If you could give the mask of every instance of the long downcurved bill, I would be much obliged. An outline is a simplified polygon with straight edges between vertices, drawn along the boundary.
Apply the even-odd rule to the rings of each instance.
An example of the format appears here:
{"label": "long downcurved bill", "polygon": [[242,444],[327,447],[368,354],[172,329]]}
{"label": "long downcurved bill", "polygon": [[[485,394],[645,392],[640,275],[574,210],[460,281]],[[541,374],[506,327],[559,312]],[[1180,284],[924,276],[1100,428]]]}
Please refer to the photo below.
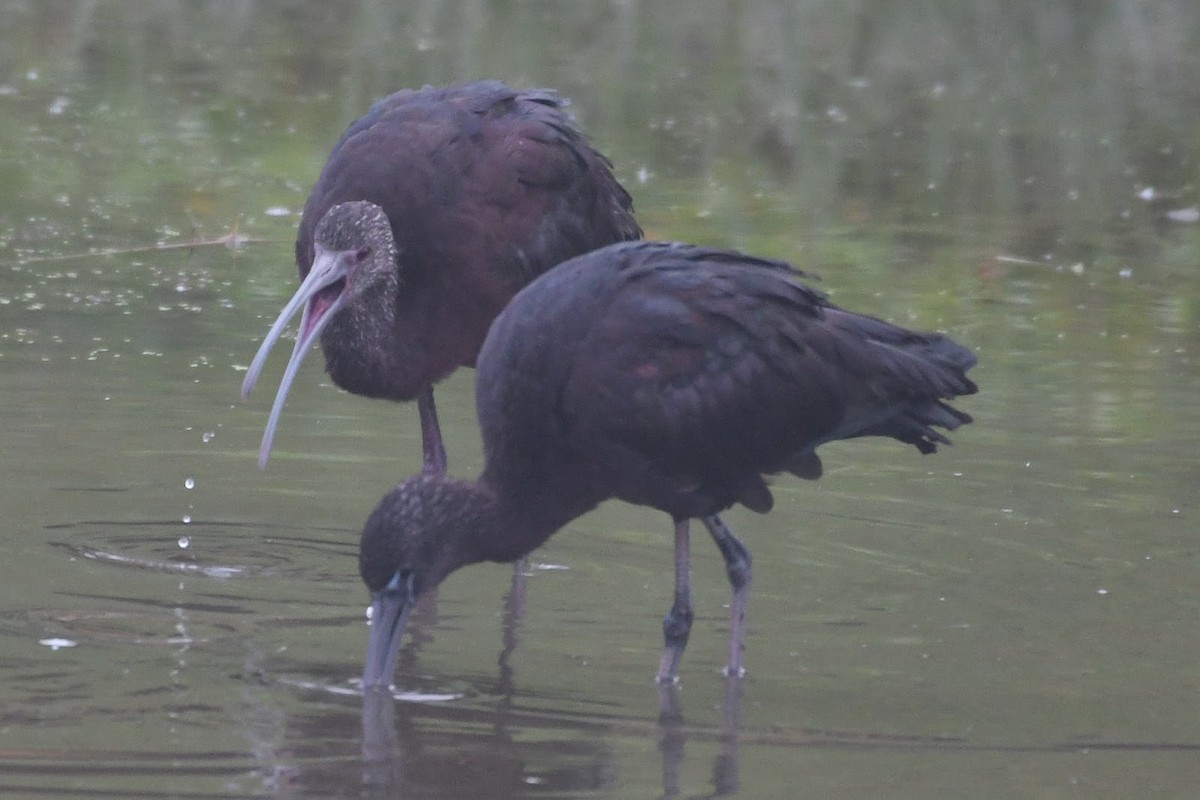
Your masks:
{"label": "long downcurved bill", "polygon": [[386,590],[373,595],[370,633],[361,689],[366,693],[375,689],[387,689],[392,684],[402,642],[413,603],[407,592]]}
{"label": "long downcurved bill", "polygon": [[344,304],[346,295],[345,287],[331,298],[320,294],[322,290],[340,280],[349,278],[351,260],[346,253],[329,251],[317,244],[317,251],[311,270],[278,316],[253,359],[242,384],[241,396],[244,401],[255,386],[269,353],[280,337],[287,324],[299,309],[303,309],[296,341],[279,386],[262,439],[258,461],[259,468],[265,468],[281,413],[288,393],[300,366],[315,340],[328,322]]}

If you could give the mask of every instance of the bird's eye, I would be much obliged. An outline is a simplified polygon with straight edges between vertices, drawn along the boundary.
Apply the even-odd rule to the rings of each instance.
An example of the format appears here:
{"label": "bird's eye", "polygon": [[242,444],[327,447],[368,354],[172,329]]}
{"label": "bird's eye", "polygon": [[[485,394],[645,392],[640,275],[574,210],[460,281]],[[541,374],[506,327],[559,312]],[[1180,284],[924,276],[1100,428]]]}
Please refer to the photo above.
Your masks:
{"label": "bird's eye", "polygon": [[360,263],[366,260],[370,256],[372,251],[370,247],[362,247],[355,251],[354,256],[355,260]]}

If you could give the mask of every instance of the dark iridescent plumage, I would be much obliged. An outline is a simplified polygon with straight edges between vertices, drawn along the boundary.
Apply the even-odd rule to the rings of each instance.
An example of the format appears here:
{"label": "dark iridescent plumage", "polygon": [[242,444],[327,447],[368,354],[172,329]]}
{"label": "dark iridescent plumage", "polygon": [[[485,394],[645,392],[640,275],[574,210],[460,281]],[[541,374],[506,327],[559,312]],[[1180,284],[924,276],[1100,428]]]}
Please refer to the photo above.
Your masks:
{"label": "dark iridescent plumage", "polygon": [[572,519],[612,497],[670,513],[676,524],[676,601],[664,624],[666,646],[658,678],[673,680],[690,628],[687,519],[701,517],[721,550],[734,588],[728,670],[740,674],[750,573],[750,554],[716,515],[736,503],[766,513],[773,501],[763,475],[784,472],[815,480],[822,472],[816,448],[825,442],[867,436],[893,437],[929,454],[947,440],[936,428],[952,430],[972,419],[945,401],[977,391],[965,374],[976,362],[974,354],[941,335],[914,332],[838,308],[798,280],[801,274],[786,264],[726,251],[675,244],[642,242],[613,245],[571,260],[530,283],[497,318],[479,355],[476,394],[487,464],[477,483],[424,474],[405,481],[382,500],[365,525],[359,567],[374,600],[375,615],[364,681],[367,686],[390,682],[407,612],[416,598],[466,563],[519,559]]}
{"label": "dark iridescent plumage", "polygon": [[297,236],[296,259],[303,282],[264,341],[243,383],[243,397],[253,388],[268,353],[291,316],[304,309],[300,335],[277,396],[259,457],[265,465],[285,395],[304,355],[319,336],[333,382],[353,393],[401,401],[417,399],[421,410],[427,471],[444,472],[446,466],[432,400],[432,385],[462,365],[472,366],[491,322],[517,290],[554,265],[603,245],[641,237],[629,196],[612,175],[610,162],[581,135],[556,94],[545,90],[517,91],[495,81],[398,92],[377,102],[364,117],[352,123],[335,146],[305,205]]}

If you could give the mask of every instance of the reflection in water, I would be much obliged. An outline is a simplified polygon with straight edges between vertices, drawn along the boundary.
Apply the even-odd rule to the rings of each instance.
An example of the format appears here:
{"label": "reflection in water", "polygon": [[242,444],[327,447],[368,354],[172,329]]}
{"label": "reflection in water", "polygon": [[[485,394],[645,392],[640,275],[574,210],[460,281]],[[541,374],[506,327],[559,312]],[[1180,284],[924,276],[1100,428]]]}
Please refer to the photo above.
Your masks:
{"label": "reflection in water", "polygon": [[[417,793],[421,796],[508,798],[544,791],[571,792],[610,788],[613,773],[612,756],[600,735],[617,732],[598,720],[554,720],[518,710],[504,697],[489,711],[399,702],[387,692],[371,689],[362,698],[362,782],[368,796],[391,797]],[[664,797],[680,797],[689,730],[684,718],[676,684],[661,686],[658,731]],[[740,782],[738,755],[741,679],[731,678],[727,679],[718,752],[712,766],[713,796],[736,795]],[[592,735],[558,743],[556,748],[572,754],[573,767],[560,766],[552,771],[530,769],[539,761],[538,752],[513,737],[513,731],[540,730],[542,735],[565,726],[565,730]],[[462,731],[465,726],[475,730],[482,743],[466,744]],[[452,736],[441,723],[449,721],[460,731]],[[616,729],[640,727],[636,721],[626,721]]]}
{"label": "reflection in water", "polygon": [[[588,581],[547,572],[497,672],[480,677],[402,669],[425,695],[462,694],[451,703],[394,703],[390,748],[409,797],[453,798],[455,784],[491,796],[488,780],[458,773],[497,768],[497,795],[588,797],[700,796],[734,785],[742,798],[811,795],[923,800],[982,786],[1007,797],[1193,797],[1198,780],[1195,454],[1200,447],[1197,258],[1196,187],[1200,3],[839,3],[560,3],[459,0],[259,3],[0,3],[0,179],[0,428],[3,579],[0,589],[0,796],[353,798],[363,792],[363,708],[352,687],[365,643],[354,547],[364,513],[420,446],[419,429],[395,409],[341,398],[313,372],[292,401],[304,434],[266,476],[253,468],[262,414],[234,404],[246,357],[290,282],[298,211],[320,164],[351,114],[393,89],[486,76],[558,88],[629,186],[652,237],[694,239],[792,258],[825,277],[842,304],[864,303],[901,323],[948,329],[979,345],[987,382],[970,448],[957,448],[923,477],[889,453],[831,458],[831,481],[756,525],[755,655],[738,726],[722,721],[716,647],[680,695],[687,708],[656,723],[649,625],[620,624],[660,601],[662,539],[635,509],[609,508],[582,522],[614,535],[561,538],[546,555]],[[496,602],[508,576],[448,588],[440,599],[442,647],[483,650],[475,662],[488,671],[495,623],[458,605]],[[449,379],[440,413],[463,466],[480,463],[469,373]],[[725,587],[701,580],[700,614],[726,601]],[[432,625],[420,623],[413,655],[433,664]],[[186,674],[179,670],[180,624],[187,636]]]}
{"label": "reflection in water", "polygon": [[[533,773],[529,767],[537,762],[537,748],[515,742],[507,732],[514,719],[503,706],[492,710],[430,707],[398,702],[386,692],[373,690],[364,694],[362,712],[362,783],[368,797],[423,796],[454,798],[504,798],[523,797],[536,787],[570,791],[584,791],[598,789],[597,778],[606,772],[602,765],[608,760],[601,746],[590,748],[577,744],[568,745],[576,750],[573,759],[589,766],[552,775]],[[472,730],[471,736],[463,736],[463,730]]]}
{"label": "reflection in water", "polygon": [[[370,797],[493,798],[615,791],[625,785],[624,748],[656,752],[663,797],[688,796],[688,776],[704,771],[711,796],[732,796],[765,779],[740,770],[744,750],[790,762],[805,759],[805,752],[905,754],[915,765],[939,752],[1010,756],[1088,752],[1181,754],[1192,758],[1200,746],[1187,740],[1122,741],[1094,737],[1036,743],[988,744],[988,733],[972,738],[800,727],[795,719],[785,725],[743,727],[742,694],[748,688],[764,699],[763,684],[726,679],[719,713],[687,723],[677,686],[659,687],[657,724],[643,707],[616,714],[601,695],[610,690],[596,686],[587,698],[571,698],[521,687],[513,664],[522,649],[521,628],[524,618],[524,571],[515,573],[504,597],[503,627],[495,677],[471,680],[475,688],[462,694],[423,692],[350,699],[345,681],[349,660],[332,664],[322,680],[298,681],[278,677],[279,653],[262,650],[262,637],[232,623],[251,600],[247,593],[276,579],[267,572],[252,580],[189,576],[186,587],[147,599],[143,625],[174,632],[152,640],[132,630],[127,638],[100,632],[77,611],[67,617],[83,652],[108,643],[148,651],[150,671],[107,709],[79,686],[56,687],[56,676],[9,668],[5,681],[14,697],[35,696],[45,704],[76,696],[86,706],[74,714],[101,719],[168,710],[178,722],[152,746],[100,752],[71,748],[6,760],[0,789],[17,790],[19,775],[34,775],[48,763],[72,763],[76,775],[107,776],[121,786],[111,796],[127,796],[129,784],[149,768],[178,780],[254,781],[277,797],[366,795]],[[288,627],[322,626],[318,644],[348,622],[343,615],[323,619],[304,595],[312,591],[306,581],[287,581],[296,593],[277,606],[259,606],[259,615]],[[242,731],[249,752],[231,746],[197,751],[191,760],[180,760],[177,753],[188,745],[190,728],[231,725]],[[144,575],[176,585],[178,576],[126,560],[98,562],[107,575]],[[228,649],[243,663],[242,675],[213,680],[212,657]],[[114,594],[73,594],[79,606],[116,607],[131,602]],[[432,643],[436,605],[427,607],[420,642]],[[180,602],[178,598],[210,595],[218,587],[227,593],[221,603]],[[235,709],[224,709],[226,692],[241,686],[242,698]],[[545,687],[546,673],[531,669],[526,686]],[[130,552],[143,552],[154,536],[125,543]],[[419,674],[419,647],[410,653],[410,676]],[[328,557],[316,544],[302,541],[294,553],[310,550]],[[806,695],[819,698],[819,679],[806,687]],[[279,572],[293,574],[296,565],[284,563]],[[92,533],[107,547],[114,537]],[[297,655],[294,663],[309,665],[312,659]],[[234,525],[226,535],[244,540]],[[38,708],[26,701],[11,710]],[[165,760],[177,765],[163,773]]]}
{"label": "reflection in water", "polygon": [[[513,706],[514,672],[509,659],[519,643],[519,629],[524,607],[527,563],[523,560],[515,566],[511,583],[504,599],[502,646],[497,662],[499,671],[495,691],[497,706],[491,717],[492,734],[486,752],[486,768],[480,769],[473,758],[471,768],[464,768],[461,753],[452,751],[449,755],[456,763],[441,765],[431,758],[419,732],[419,719],[422,709],[415,703],[402,703],[390,692],[375,688],[364,690],[362,700],[362,782],[368,796],[390,797],[417,788],[428,791],[430,786],[422,786],[422,776],[436,776],[439,792],[448,797],[508,797],[524,786],[520,778],[524,771],[514,757],[500,755],[513,749],[507,723]],[[414,610],[410,626],[410,635],[400,654],[398,674],[416,674],[420,650],[434,640],[432,632],[438,621],[436,588],[420,601]],[[511,780],[501,780],[507,774]]]}
{"label": "reflection in water", "polygon": [[[501,701],[490,709],[400,702],[385,691],[367,690],[362,699],[361,780],[368,796],[390,797],[411,795],[452,798],[498,798],[521,797],[532,791],[587,791],[602,788],[609,782],[612,756],[595,729],[590,736],[578,736],[596,727],[583,720],[563,723],[518,712]],[[548,744],[560,752],[560,758],[548,769],[541,753]],[[532,730],[540,733],[535,741],[519,741],[512,736],[512,730]]]}
{"label": "reflection in water", "polygon": [[415,792],[424,793],[436,788],[437,796],[456,797],[512,797],[519,786],[519,777],[523,771],[508,742],[498,737],[478,747],[454,748],[447,752],[439,749],[436,734],[422,731],[422,719],[414,705],[397,703],[386,691],[371,690],[364,693],[362,709],[362,781],[370,796],[402,796]]}
{"label": "reflection in water", "polygon": [[[386,794],[394,794],[403,788],[404,770],[404,752],[401,748],[401,738],[396,727],[395,702],[388,692],[378,690],[364,691],[362,710],[362,759],[363,769],[362,782],[365,787]],[[410,728],[406,718],[406,729]]]}
{"label": "reflection in water", "polygon": [[[499,671],[498,683],[492,693],[510,702],[512,698],[514,673],[509,659],[520,642],[520,628],[525,609],[525,596],[529,573],[529,562],[527,558],[523,558],[514,564],[511,583],[503,598],[502,625],[502,648],[497,660]],[[438,602],[438,591],[436,587],[419,600],[413,611],[406,640],[401,649],[398,659],[397,674],[415,675],[418,671],[417,662],[422,649],[434,641],[433,632],[439,623]]]}
{"label": "reflection in water", "polygon": [[[555,720],[520,707],[511,659],[519,643],[528,574],[525,559],[514,568],[512,581],[504,599],[502,647],[497,659],[498,671],[494,704],[488,709],[469,709],[400,700],[389,691],[365,690],[362,699],[362,781],[367,796],[390,797],[416,792],[424,796],[505,798],[523,796],[538,789],[577,791],[600,788],[612,771],[607,748],[597,746],[584,750],[591,763],[578,770],[556,769],[551,787],[545,785],[551,776],[531,772],[513,731],[560,728],[614,732],[599,719]],[[677,682],[657,685],[659,702],[658,735],[664,797],[680,797],[689,729],[685,721]],[[713,796],[736,795],[740,784],[739,743],[743,678],[725,677],[718,751],[712,762]],[[460,742],[447,754],[440,754],[435,719],[449,719],[484,732],[485,744],[465,750]],[[405,667],[415,670],[418,645],[406,645]],[[641,726],[636,720],[616,724],[615,729],[635,729]],[[428,603],[422,623],[433,623]],[[427,632],[420,641],[432,641]]]}
{"label": "reflection in water", "polygon": [[511,657],[520,642],[520,630],[525,611],[525,598],[529,575],[529,557],[523,557],[514,564],[512,580],[504,599],[502,621],[503,625],[502,648],[497,661],[499,669],[499,677],[497,692],[506,704],[511,706],[514,692],[514,671],[511,665]]}
{"label": "reflection in water", "polygon": [[[678,683],[659,684],[659,748],[662,758],[663,796],[668,798],[682,795],[680,778],[684,762],[685,750],[688,735],[679,696]],[[735,795],[740,787],[739,744],[743,678],[726,676],[723,702],[719,752],[714,758],[712,773],[713,796]]]}

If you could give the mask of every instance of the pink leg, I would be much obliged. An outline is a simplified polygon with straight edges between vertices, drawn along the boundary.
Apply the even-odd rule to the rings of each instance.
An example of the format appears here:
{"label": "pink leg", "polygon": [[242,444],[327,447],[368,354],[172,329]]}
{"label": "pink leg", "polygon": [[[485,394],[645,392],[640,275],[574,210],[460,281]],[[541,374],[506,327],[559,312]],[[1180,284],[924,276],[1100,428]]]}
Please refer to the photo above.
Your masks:
{"label": "pink leg", "polygon": [[725,675],[732,677],[744,676],[745,620],[751,581],[751,556],[748,550],[717,515],[713,515],[703,520],[726,563],[727,575],[733,590],[730,605],[729,652]]}
{"label": "pink leg", "polygon": [[423,454],[423,473],[427,475],[446,475],[448,466],[447,457],[442,440],[433,397],[433,390],[431,386],[425,388],[417,398],[422,432]]}
{"label": "pink leg", "polygon": [[675,585],[674,602],[663,623],[664,649],[656,679],[660,684],[671,683],[677,681],[677,670],[687,643],[693,619],[690,592],[690,547],[688,519],[675,521]]}

